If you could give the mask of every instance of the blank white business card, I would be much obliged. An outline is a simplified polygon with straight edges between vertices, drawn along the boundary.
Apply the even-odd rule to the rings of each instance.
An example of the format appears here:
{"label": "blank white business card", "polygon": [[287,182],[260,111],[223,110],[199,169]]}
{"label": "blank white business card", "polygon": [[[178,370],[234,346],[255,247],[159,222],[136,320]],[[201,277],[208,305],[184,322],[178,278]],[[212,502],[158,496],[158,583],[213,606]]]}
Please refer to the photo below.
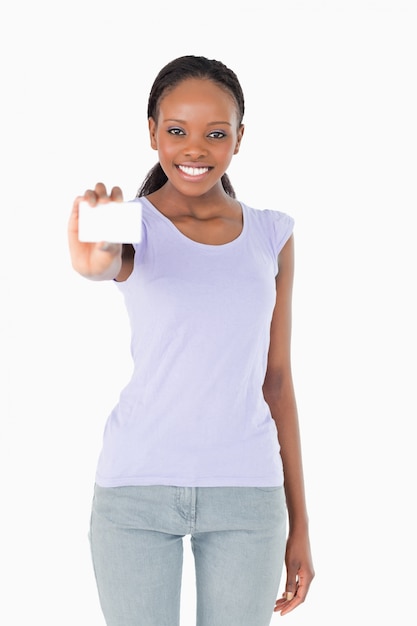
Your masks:
{"label": "blank white business card", "polygon": [[141,241],[142,231],[142,206],[139,201],[125,202],[109,202],[92,206],[86,201],[81,201],[79,207],[79,228],[78,237],[80,241],[85,242],[137,243]]}

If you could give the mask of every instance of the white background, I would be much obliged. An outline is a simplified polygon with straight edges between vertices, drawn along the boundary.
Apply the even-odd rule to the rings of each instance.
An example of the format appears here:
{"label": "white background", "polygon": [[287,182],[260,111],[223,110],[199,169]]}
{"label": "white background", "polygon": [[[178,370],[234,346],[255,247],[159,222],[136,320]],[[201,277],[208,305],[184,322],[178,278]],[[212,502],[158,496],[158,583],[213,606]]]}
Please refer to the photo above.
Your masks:
{"label": "white background", "polygon": [[[274,616],[272,623],[332,625],[389,623],[415,625],[415,438],[413,424],[416,419],[416,250],[415,237],[417,142],[416,110],[417,9],[412,0],[180,2],[14,0],[2,3],[0,22],[1,72],[1,389],[0,454],[1,488],[0,567],[3,575],[0,623],[9,626],[38,623],[44,626],[103,625],[93,577],[87,537],[95,467],[105,420],[130,374],[129,329],[120,295],[111,283],[94,284],[76,275],[70,267],[66,241],[66,225],[73,198],[100,180],[110,186],[119,184],[130,199],[156,159],[147,139],[146,103],[151,83],[162,65],[181,54],[201,54],[222,60],[237,72],[246,95],[246,135],[229,173],[240,199],[259,208],[275,208],[292,214],[296,221],[296,279],[294,297],[294,369],[303,441],[306,480],[316,576],[307,602],[289,617]],[[192,563],[186,541],[182,626],[194,626]]]}

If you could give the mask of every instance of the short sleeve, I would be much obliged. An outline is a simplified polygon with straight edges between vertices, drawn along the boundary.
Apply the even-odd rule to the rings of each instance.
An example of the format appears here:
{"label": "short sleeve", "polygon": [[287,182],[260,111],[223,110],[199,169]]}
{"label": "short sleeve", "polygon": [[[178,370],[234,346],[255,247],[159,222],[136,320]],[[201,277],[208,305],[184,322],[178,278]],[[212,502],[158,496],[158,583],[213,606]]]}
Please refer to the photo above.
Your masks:
{"label": "short sleeve", "polygon": [[288,240],[292,234],[294,229],[294,219],[290,216],[284,213],[276,211],[272,211],[272,214],[275,214],[273,220],[273,227],[274,239],[273,244],[276,256],[277,257]]}

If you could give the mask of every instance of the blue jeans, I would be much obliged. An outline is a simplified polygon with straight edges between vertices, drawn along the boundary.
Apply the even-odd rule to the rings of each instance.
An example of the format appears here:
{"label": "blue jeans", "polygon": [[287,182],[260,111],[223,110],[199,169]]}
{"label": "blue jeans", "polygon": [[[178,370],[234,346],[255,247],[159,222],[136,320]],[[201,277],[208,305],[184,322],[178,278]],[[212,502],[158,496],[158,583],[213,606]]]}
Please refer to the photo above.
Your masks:
{"label": "blue jeans", "polygon": [[103,488],[96,485],[92,511],[90,538],[94,568],[102,610],[108,626],[179,626],[183,549],[183,536],[190,534],[195,563],[196,582],[197,626],[269,626],[272,616],[283,565],[286,537],[286,508],[283,488],[235,487],[186,487],[152,486]]}

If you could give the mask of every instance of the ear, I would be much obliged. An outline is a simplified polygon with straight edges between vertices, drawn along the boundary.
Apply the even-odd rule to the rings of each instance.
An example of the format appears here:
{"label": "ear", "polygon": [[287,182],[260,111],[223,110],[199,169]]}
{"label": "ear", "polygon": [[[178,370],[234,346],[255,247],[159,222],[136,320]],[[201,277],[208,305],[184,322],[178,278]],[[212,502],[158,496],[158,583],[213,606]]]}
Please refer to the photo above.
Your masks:
{"label": "ear", "polygon": [[241,124],[238,130],[237,140],[234,152],[234,156],[235,155],[239,152],[240,146],[244,132],[244,126],[245,125]]}
{"label": "ear", "polygon": [[157,126],[155,121],[151,116],[148,120],[148,124],[150,139],[150,144],[152,149],[156,150],[158,149],[157,145],[156,134],[156,128]]}

